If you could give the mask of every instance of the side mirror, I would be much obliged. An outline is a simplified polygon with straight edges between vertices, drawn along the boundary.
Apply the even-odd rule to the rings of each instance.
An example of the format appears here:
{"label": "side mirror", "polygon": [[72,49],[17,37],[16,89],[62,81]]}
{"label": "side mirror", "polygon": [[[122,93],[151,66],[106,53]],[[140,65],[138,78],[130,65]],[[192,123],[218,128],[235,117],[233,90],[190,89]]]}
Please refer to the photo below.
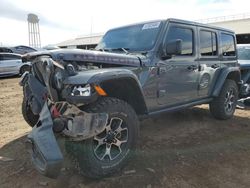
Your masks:
{"label": "side mirror", "polygon": [[182,40],[180,39],[175,40],[171,41],[166,44],[166,55],[180,55],[182,52]]}

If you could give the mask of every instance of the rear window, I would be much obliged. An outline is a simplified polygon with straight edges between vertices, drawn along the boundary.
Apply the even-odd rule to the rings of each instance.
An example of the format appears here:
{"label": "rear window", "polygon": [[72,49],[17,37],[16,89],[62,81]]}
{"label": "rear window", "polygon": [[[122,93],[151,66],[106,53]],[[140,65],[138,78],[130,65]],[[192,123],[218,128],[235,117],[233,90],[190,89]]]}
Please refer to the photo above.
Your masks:
{"label": "rear window", "polygon": [[202,56],[215,56],[219,53],[216,52],[218,52],[217,47],[217,40],[216,33],[208,31],[200,31],[200,52]]}
{"label": "rear window", "polygon": [[225,33],[221,34],[222,50],[223,57],[224,56],[236,56],[236,53],[234,36],[229,34],[223,34]]}

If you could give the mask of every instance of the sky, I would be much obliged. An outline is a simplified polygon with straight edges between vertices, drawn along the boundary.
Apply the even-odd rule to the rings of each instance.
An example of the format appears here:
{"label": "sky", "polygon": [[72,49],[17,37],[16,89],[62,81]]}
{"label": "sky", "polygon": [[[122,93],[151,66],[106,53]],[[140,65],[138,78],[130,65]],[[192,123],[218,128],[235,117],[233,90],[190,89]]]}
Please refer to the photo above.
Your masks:
{"label": "sky", "polygon": [[219,16],[225,16],[238,14],[249,13],[249,9],[250,1],[244,0],[125,0],[39,0],[0,0],[0,45],[28,45],[28,32],[27,13],[33,13],[39,16],[39,21],[42,46],[54,44],[83,35],[88,35],[92,33],[103,33],[112,28],[128,24],[151,20],[172,18],[176,18],[188,20],[198,20],[207,18],[211,18]]}

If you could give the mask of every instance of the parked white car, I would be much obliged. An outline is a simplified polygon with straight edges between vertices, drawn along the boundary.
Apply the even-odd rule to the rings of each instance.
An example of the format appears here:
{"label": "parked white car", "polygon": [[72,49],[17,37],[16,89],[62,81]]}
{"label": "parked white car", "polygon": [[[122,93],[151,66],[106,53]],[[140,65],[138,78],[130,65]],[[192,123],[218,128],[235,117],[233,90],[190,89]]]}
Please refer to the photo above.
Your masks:
{"label": "parked white car", "polygon": [[21,75],[25,72],[30,70],[30,63],[23,63],[21,58],[22,56],[18,54],[10,53],[0,53],[0,77],[10,76],[15,75]]}

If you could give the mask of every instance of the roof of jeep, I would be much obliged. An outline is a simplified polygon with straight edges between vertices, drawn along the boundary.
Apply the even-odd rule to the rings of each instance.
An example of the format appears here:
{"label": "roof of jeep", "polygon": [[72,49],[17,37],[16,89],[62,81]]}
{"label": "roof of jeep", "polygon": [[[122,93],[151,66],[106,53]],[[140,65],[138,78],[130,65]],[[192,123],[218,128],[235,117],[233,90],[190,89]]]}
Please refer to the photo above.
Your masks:
{"label": "roof of jeep", "polygon": [[224,28],[215,26],[212,25],[199,23],[197,22],[184,20],[172,18],[167,18],[169,19],[164,19],[154,20],[142,22],[126,25],[110,29],[109,31],[114,30],[121,28],[132,26],[136,25],[149,23],[156,22],[169,22],[169,21],[173,22],[186,24],[191,25],[203,27],[207,28],[214,29],[222,31],[229,32],[233,34],[234,34],[234,31],[233,31],[229,29]]}
{"label": "roof of jeep", "polygon": [[223,31],[233,33],[235,32],[232,30],[220,27],[207,24],[204,24],[193,21],[182,20],[180,19],[170,18],[164,21],[168,21],[175,22],[186,24],[198,26],[209,28]]}

